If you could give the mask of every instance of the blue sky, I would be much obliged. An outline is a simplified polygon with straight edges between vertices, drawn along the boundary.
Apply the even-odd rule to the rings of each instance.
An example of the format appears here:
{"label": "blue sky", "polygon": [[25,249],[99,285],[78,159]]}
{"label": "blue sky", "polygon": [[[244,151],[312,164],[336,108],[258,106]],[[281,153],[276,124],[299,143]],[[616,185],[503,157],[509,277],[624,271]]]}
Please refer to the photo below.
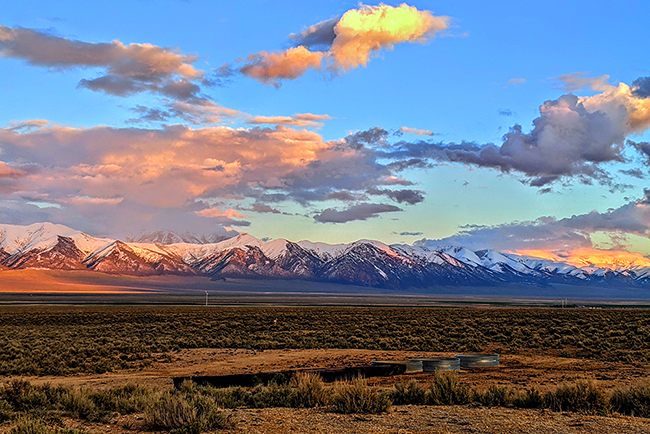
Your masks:
{"label": "blue sky", "polygon": [[[585,72],[588,77],[609,76],[608,83],[614,87],[650,75],[644,54],[650,50],[647,33],[648,2],[560,1],[539,2],[425,1],[408,3],[419,11],[450,17],[449,26],[422,43],[397,43],[373,52],[367,66],[327,73],[310,69],[296,79],[283,79],[280,87],[264,84],[240,72],[227,77],[215,77],[216,70],[226,63],[237,69],[249,54],[287,50],[293,46],[288,35],[360,7],[357,2],[327,1],[309,3],[288,1],[171,1],[138,0],[126,2],[4,2],[0,26],[33,30],[48,36],[90,43],[150,44],[198,57],[189,64],[218,83],[201,86],[201,95],[219,106],[254,116],[290,116],[301,112],[330,116],[319,126],[305,128],[329,142],[344,140],[347,135],[377,127],[387,130],[389,144],[373,144],[376,150],[403,140],[408,142],[502,144],[502,136],[516,123],[528,134],[542,104],[568,93],[558,76]],[[20,174],[0,198],[11,211],[0,215],[6,223],[26,224],[46,218],[91,232],[121,234],[164,227],[209,232],[211,228],[232,227],[260,236],[340,242],[369,237],[389,242],[411,242],[419,238],[439,239],[453,236],[465,225],[491,226],[509,236],[513,222],[525,222],[548,216],[558,220],[595,211],[602,215],[644,198],[647,157],[621,142],[628,163],[606,160],[596,165],[612,176],[606,184],[573,171],[539,188],[528,185],[533,175],[516,169],[504,174],[491,166],[433,158],[429,167],[409,169],[399,174],[412,186],[381,184],[378,188],[418,190],[424,199],[410,205],[376,194],[343,202],[334,199],[269,201],[240,190],[186,195],[173,203],[139,203],[149,192],[130,196],[112,188],[78,186],[74,179],[57,189]],[[129,122],[138,116],[133,107],[162,108],[162,95],[146,91],[120,97],[78,86],[81,80],[91,80],[105,74],[105,69],[83,65],[59,67],[33,65],[22,56],[6,52],[0,41],[0,79],[0,125],[44,118],[51,123],[40,132],[51,141],[64,141],[53,128],[92,129],[97,126],[159,130],[172,123],[193,129],[221,127],[250,129],[256,127],[240,116],[225,117],[216,122],[190,123],[174,116],[163,122]],[[642,229],[608,228],[603,232],[602,225],[576,227],[573,223],[560,230],[578,233],[595,247],[618,247],[650,253]],[[380,212],[342,223],[321,222],[313,217],[330,208],[342,212],[362,203],[399,207],[401,211]],[[0,140],[0,160],[23,173],[29,160],[24,144],[9,144]],[[433,136],[391,134],[404,126],[433,132]],[[625,138],[640,142],[650,138],[645,128],[626,132]],[[103,216],[113,213],[127,213],[120,226],[110,227]],[[252,203],[263,203],[286,214],[251,211]],[[37,162],[62,177],[62,162]],[[604,91],[588,86],[574,93],[585,98]],[[618,170],[641,169],[645,178],[631,177]],[[217,209],[211,218],[195,219],[206,207]],[[78,160],[89,167],[107,158]],[[24,130],[24,141],[39,131]],[[76,154],[84,155],[84,145],[74,146]],[[478,237],[475,246],[491,241]],[[554,240],[544,247],[561,248]],[[219,150],[209,157],[220,161]],[[619,245],[607,244],[613,235]],[[342,187],[327,184],[330,192]],[[248,223],[233,227],[233,220]]]}

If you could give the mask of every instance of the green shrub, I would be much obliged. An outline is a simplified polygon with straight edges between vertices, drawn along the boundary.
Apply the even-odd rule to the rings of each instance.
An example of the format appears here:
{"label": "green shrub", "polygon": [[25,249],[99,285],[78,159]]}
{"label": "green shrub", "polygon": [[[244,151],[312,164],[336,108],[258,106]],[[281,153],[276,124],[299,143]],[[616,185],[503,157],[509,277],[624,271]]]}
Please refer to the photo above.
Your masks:
{"label": "green shrub", "polygon": [[291,405],[293,407],[303,407],[308,408],[326,405],[329,400],[329,394],[320,375],[309,373],[297,373],[291,380],[290,384],[293,389],[293,393]]}
{"label": "green shrub", "polygon": [[400,382],[395,385],[395,389],[390,393],[390,397],[393,404],[398,405],[423,405],[427,403],[427,391],[413,379],[407,383],[408,382]]}
{"label": "green shrub", "polygon": [[613,392],[610,398],[611,409],[619,413],[633,416],[644,417],[650,417],[650,384],[644,384],[642,385],[634,386],[623,389],[618,389]]}
{"label": "green shrub", "polygon": [[485,392],[475,392],[474,400],[482,405],[490,407],[513,407],[518,397],[518,393],[510,387],[495,386],[493,385],[488,388]]}
{"label": "green shrub", "polygon": [[545,406],[556,411],[567,411],[578,412],[588,414],[598,414],[603,415],[609,413],[609,404],[604,393],[601,388],[591,381],[579,381],[575,383],[563,384],[559,385],[555,391],[549,392],[545,395]]}
{"label": "green shrub", "polygon": [[342,383],[335,386],[335,392],[333,398],[333,403],[338,411],[345,414],[358,413],[376,414],[377,413],[387,412],[391,406],[391,402],[388,395],[380,392],[374,388],[370,387],[364,379],[357,379],[347,383]]}
{"label": "green shrub", "polygon": [[432,405],[463,405],[471,402],[471,393],[470,389],[467,385],[460,382],[458,376],[455,372],[442,372],[436,371],[434,375],[433,381],[429,389],[427,402]]}

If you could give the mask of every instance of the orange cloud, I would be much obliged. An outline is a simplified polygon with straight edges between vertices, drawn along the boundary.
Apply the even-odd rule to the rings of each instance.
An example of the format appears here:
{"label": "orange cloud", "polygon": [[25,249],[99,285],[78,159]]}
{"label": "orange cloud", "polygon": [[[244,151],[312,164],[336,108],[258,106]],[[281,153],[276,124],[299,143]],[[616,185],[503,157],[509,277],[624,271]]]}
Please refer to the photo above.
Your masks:
{"label": "orange cloud", "polygon": [[223,211],[216,208],[208,208],[203,210],[195,212],[195,214],[204,217],[209,218],[213,218],[226,217],[230,219],[233,218],[246,218],[246,216],[241,214],[234,209],[230,209]]}
{"label": "orange cloud", "polygon": [[[397,7],[381,4],[377,6],[360,5],[358,9],[349,10],[338,20],[328,20],[311,27],[297,35],[293,34],[289,37],[301,44],[285,51],[273,52],[261,52],[247,56],[248,63],[239,69],[241,73],[264,83],[278,85],[278,79],[294,79],[304,75],[308,69],[319,70],[325,62],[331,70],[348,70],[362,66],[366,66],[372,55],[383,49],[392,49],[395,44],[404,43],[421,43],[425,42],[440,32],[449,28],[450,18],[445,16],[435,16],[429,11],[420,11],[415,7],[404,4]],[[311,51],[306,47],[324,45],[330,47],[326,52]]]}
{"label": "orange cloud", "polygon": [[432,131],[419,129],[415,128],[405,127],[401,127],[399,130],[400,132],[414,134],[418,135],[422,135],[433,136],[434,134]]}
{"label": "orange cloud", "polygon": [[270,124],[294,126],[307,127],[319,127],[323,125],[322,121],[331,119],[330,115],[318,115],[307,113],[303,114],[296,114],[292,116],[256,116],[251,118],[248,122],[252,124]]}
{"label": "orange cloud", "polygon": [[621,268],[646,267],[650,267],[650,259],[638,253],[624,251],[606,250],[602,250],[590,248],[578,248],[559,255],[547,250],[531,249],[515,251],[516,254],[560,262],[564,262],[579,268],[592,266],[600,268],[618,269]]}
{"label": "orange cloud", "polygon": [[449,17],[435,16],[429,11],[420,11],[415,7],[404,4],[397,7],[382,4],[378,6],[367,6],[363,5],[358,9],[348,11],[343,15],[334,28],[336,36],[331,48],[331,54],[338,67],[348,70],[362,65],[366,66],[372,54],[383,48],[392,49],[394,44],[406,42],[424,42],[439,32],[449,27]]}
{"label": "orange cloud", "polygon": [[262,82],[266,84],[278,84],[277,79],[295,79],[305,74],[308,69],[319,69],[324,56],[322,52],[313,52],[302,46],[298,46],[281,52],[261,52],[247,56],[249,63],[240,69],[243,74]]}

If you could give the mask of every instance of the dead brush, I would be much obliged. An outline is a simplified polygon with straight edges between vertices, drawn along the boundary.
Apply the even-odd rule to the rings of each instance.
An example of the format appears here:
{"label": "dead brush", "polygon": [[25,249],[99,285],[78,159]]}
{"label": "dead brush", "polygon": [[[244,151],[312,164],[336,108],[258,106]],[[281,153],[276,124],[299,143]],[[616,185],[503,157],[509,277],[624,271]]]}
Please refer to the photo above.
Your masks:
{"label": "dead brush", "polygon": [[195,434],[216,429],[229,429],[235,427],[231,416],[221,411],[213,399],[200,395],[189,397],[181,393],[170,393],[162,396],[159,401],[145,412],[145,422],[148,427],[155,430],[172,431],[179,434]]}
{"label": "dead brush", "polygon": [[549,392],[544,396],[545,406],[555,411],[569,411],[590,414],[607,415],[610,411],[610,405],[602,389],[595,382],[582,380],[574,383],[570,383],[560,384],[555,391]]}
{"label": "dead brush", "polygon": [[358,378],[349,382],[337,384],[334,388],[333,403],[338,412],[346,414],[358,413],[373,414],[388,412],[391,406],[391,401],[388,394],[380,392],[376,388],[370,387],[365,379]]}
{"label": "dead brush", "polygon": [[650,417],[650,383],[648,383],[614,390],[610,398],[611,409],[616,412],[627,415],[641,417]]}
{"label": "dead brush", "polygon": [[429,388],[427,398],[427,403],[431,405],[463,405],[469,403],[472,397],[470,388],[465,384],[460,382],[458,375],[454,372],[445,372],[435,371],[433,380]]}
{"label": "dead brush", "polygon": [[292,406],[297,408],[302,407],[309,408],[327,405],[330,397],[322,379],[319,375],[311,373],[298,373],[290,380],[290,385],[293,389],[292,400]]}

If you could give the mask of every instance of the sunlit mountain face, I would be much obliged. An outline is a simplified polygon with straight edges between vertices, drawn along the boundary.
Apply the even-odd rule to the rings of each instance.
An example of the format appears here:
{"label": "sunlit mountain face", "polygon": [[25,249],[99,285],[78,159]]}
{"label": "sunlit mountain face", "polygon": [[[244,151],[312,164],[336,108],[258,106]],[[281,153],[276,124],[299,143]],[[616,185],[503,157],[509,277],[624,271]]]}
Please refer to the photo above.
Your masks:
{"label": "sunlit mountain face", "polygon": [[419,246],[403,244],[387,244],[374,240],[361,240],[344,244],[330,244],[307,241],[292,242],[286,239],[262,240],[245,233],[217,242],[210,242],[191,234],[184,234],[180,240],[157,239],[137,242],[95,237],[62,225],[39,223],[27,226],[0,225],[0,269],[19,271],[29,269],[61,270],[74,273],[79,271],[132,276],[200,276],[216,280],[231,279],[260,279],[305,280],[399,290],[417,289],[434,291],[440,287],[496,287],[514,285],[540,289],[558,284],[581,285],[605,285],[609,288],[650,286],[650,260],[638,254],[584,249],[575,250],[567,254],[536,250],[514,253],[501,252],[490,249],[473,250],[462,246]]}
{"label": "sunlit mountain face", "polygon": [[311,2],[309,9],[300,1],[248,2],[165,2],[165,8],[151,8],[150,2],[114,0],[108,9],[93,2],[24,1],[3,3],[0,26],[0,223],[7,233],[0,240],[0,269],[49,268],[122,273],[305,278],[394,287],[476,284],[617,281],[638,284],[650,272],[650,208],[650,69],[645,58],[650,1],[619,10],[614,21],[608,2],[591,2],[587,17],[580,2],[491,2],[489,9],[479,0],[460,2]]}

